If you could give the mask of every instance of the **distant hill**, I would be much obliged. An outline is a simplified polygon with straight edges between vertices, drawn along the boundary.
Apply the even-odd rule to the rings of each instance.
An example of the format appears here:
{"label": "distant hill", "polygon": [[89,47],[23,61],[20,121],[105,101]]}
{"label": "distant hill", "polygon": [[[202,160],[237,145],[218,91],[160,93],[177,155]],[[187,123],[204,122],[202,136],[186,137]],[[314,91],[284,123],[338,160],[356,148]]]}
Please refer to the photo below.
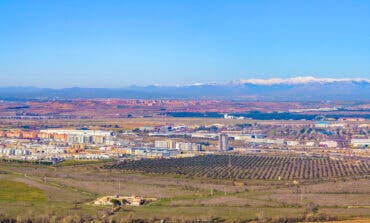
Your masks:
{"label": "distant hill", "polygon": [[7,100],[51,99],[98,98],[126,98],[149,99],[226,99],[259,101],[306,101],[329,100],[370,100],[370,80],[366,79],[339,79],[304,77],[297,77],[286,79],[252,79],[233,81],[229,83],[221,84],[197,84],[185,86],[144,86],[146,87],[133,86],[122,88],[71,88],[57,89],[26,87],[4,87],[0,88],[0,100]]}

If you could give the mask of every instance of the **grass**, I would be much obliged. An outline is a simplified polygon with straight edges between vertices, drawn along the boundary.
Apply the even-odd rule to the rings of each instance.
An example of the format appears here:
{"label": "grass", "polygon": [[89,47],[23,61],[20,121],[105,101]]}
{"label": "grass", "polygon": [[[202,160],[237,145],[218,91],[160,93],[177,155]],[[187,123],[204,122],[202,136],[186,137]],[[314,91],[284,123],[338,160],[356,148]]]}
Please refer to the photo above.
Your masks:
{"label": "grass", "polygon": [[25,201],[36,202],[45,201],[46,197],[43,191],[37,188],[32,187],[20,182],[18,182],[7,180],[1,180],[0,183],[0,200],[3,201]]}
{"label": "grass", "polygon": [[[133,217],[144,219],[154,219],[152,218],[162,219],[169,218],[173,220],[176,219],[183,221],[188,220],[207,220],[214,218],[218,218],[232,220],[249,220],[266,216],[277,218],[286,216],[293,217],[298,217],[302,215],[304,210],[296,208],[297,209],[277,208],[257,208],[235,207],[179,207],[144,206],[146,207],[134,208],[130,208],[132,207],[125,208],[124,212],[132,212]],[[117,213],[118,215],[121,213]]]}
{"label": "grass", "polygon": [[[297,188],[287,181],[246,180],[244,186],[234,186],[231,181],[193,178],[178,178],[171,176],[162,176],[150,174],[126,174],[121,171],[101,169],[101,164],[83,164],[72,162],[65,166],[44,166],[40,165],[7,163],[0,166],[0,196],[0,212],[9,216],[40,216],[45,215],[62,216],[90,216],[97,219],[106,216],[114,218],[119,222],[123,219],[133,218],[140,219],[173,219],[184,220],[209,219],[218,217],[226,221],[249,220],[260,218],[300,217],[305,215],[305,204],[310,201],[319,204],[318,214],[322,213],[341,219],[351,219],[355,217],[368,218],[370,209],[366,206],[354,206],[354,208],[348,208],[348,204],[355,202],[359,204],[366,204],[370,194],[368,178],[326,181],[322,182],[302,181],[300,187],[303,200],[296,201],[300,197],[296,193]],[[120,184],[120,194],[159,198],[159,200],[143,207],[125,207],[111,215],[106,215],[111,211],[111,207],[105,207],[89,205],[96,197],[116,193]],[[30,195],[36,191],[36,195]]]}
{"label": "grass", "polygon": [[[354,219],[348,220],[338,221],[322,222],[325,223],[368,223],[370,222],[370,218],[366,218],[368,219]],[[308,223],[314,223],[312,222],[305,222]]]}
{"label": "grass", "polygon": [[110,161],[112,160],[66,160],[62,162],[57,164],[58,167],[68,166],[72,166],[85,165],[94,164],[105,163]]}

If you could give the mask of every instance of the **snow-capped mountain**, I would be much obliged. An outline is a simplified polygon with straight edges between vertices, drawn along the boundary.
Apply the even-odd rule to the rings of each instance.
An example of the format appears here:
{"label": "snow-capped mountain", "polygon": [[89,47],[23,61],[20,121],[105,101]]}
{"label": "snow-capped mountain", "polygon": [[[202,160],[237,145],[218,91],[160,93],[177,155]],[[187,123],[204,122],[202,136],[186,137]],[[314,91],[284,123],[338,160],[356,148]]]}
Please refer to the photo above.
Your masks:
{"label": "snow-capped mountain", "polygon": [[264,85],[268,85],[287,84],[295,84],[293,85],[299,84],[320,83],[324,83],[345,82],[365,82],[370,83],[370,79],[360,78],[318,78],[310,76],[297,76],[299,77],[285,78],[281,78],[259,79],[243,79],[231,82],[237,84],[247,84]]}
{"label": "snow-capped mountain", "polygon": [[275,101],[310,101],[333,100],[370,100],[370,80],[363,78],[344,78],[340,79],[330,78],[300,77],[294,77],[285,79],[280,78],[264,79],[247,79],[229,82],[230,83],[210,83],[206,84],[198,83],[192,85],[182,86],[158,86],[160,85],[142,87],[136,86],[121,88],[76,88],[54,89],[32,88],[0,88],[0,99],[7,99],[14,100],[36,98],[133,98],[156,99],[221,99]]}

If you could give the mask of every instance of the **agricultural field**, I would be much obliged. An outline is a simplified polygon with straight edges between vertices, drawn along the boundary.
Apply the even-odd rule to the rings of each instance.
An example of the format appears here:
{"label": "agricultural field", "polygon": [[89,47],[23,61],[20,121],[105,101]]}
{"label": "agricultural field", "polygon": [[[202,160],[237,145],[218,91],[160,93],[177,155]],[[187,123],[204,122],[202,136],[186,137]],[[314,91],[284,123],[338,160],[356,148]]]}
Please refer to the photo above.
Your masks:
{"label": "agricultural field", "polygon": [[45,200],[45,196],[42,190],[29,186],[25,183],[6,180],[1,180],[0,183],[0,200],[3,201],[43,201]]}
{"label": "agricultural field", "polygon": [[328,158],[318,158],[310,157],[310,158],[279,156],[257,156],[253,155],[249,156],[212,155],[174,159],[151,159],[119,162],[106,167],[109,168],[116,168],[132,172],[136,172],[162,174],[171,174],[184,175],[190,177],[203,177],[217,179],[239,179],[243,180],[248,179],[274,180],[311,179],[316,179],[333,178],[351,176],[361,176],[369,174],[369,163],[358,161],[349,161],[335,160]]}
{"label": "agricultural field", "polygon": [[[81,162],[77,163],[67,162],[58,166],[24,163],[0,163],[0,219],[17,219],[24,222],[28,219],[32,219],[36,222],[125,222],[137,220],[139,222],[158,222],[162,219],[172,222],[196,221],[235,222],[286,222],[342,220],[357,218],[368,220],[370,216],[370,179],[364,175],[350,175],[322,180],[316,179],[301,179],[298,183],[291,179],[272,180],[256,179],[231,179],[200,177],[191,177],[181,174],[160,174],[149,172],[129,171],[114,168],[110,169],[105,168],[115,163]],[[91,205],[92,201],[101,196],[119,194],[123,196],[131,196],[156,197],[157,201],[141,207],[123,207],[118,209],[108,206],[99,206]],[[16,195],[18,190],[28,199],[19,200]],[[227,157],[217,161],[227,166],[229,162]],[[237,155],[230,163],[236,167]]]}

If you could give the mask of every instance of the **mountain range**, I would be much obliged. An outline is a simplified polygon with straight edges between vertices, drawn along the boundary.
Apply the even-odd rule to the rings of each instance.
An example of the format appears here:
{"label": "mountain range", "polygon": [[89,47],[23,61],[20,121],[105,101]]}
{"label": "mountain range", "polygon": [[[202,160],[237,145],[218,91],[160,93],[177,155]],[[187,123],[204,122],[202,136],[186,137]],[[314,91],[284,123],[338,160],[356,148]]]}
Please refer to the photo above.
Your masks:
{"label": "mountain range", "polygon": [[301,77],[296,77],[284,79],[280,78],[266,79],[248,79],[233,81],[226,83],[199,83],[183,86],[132,86],[120,88],[67,88],[59,89],[28,87],[0,87],[0,100],[54,99],[99,98],[123,98],[146,99],[228,99],[239,100],[262,101],[307,101],[330,100],[370,100],[370,79],[354,78],[356,79],[345,78],[341,79],[329,78]]}

